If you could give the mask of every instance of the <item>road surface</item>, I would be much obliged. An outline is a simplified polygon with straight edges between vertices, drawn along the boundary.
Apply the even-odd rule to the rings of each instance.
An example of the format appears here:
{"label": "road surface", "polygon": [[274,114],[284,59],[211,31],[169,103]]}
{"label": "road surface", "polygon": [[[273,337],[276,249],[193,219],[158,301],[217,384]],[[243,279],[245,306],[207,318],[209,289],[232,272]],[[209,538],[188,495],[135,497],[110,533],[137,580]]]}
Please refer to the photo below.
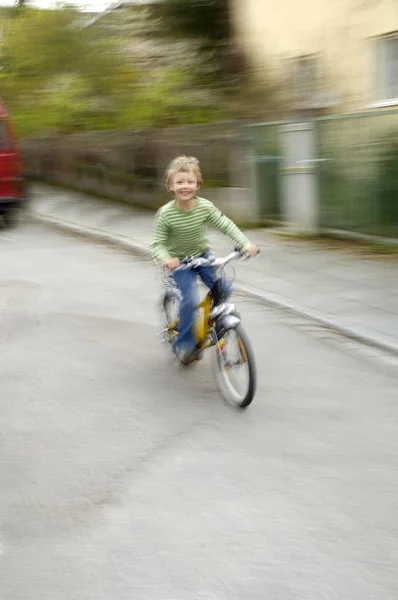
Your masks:
{"label": "road surface", "polygon": [[236,297],[257,356],[260,383],[254,404],[245,412],[232,411],[220,399],[213,379],[209,354],[196,368],[181,372],[168,361],[164,347],[157,345],[159,288],[151,264],[116,250],[57,233],[46,227],[24,223],[16,231],[0,231],[0,351],[0,600],[310,600],[395,600],[398,596],[398,385],[394,370],[348,346],[344,340],[330,339],[247,298]]}

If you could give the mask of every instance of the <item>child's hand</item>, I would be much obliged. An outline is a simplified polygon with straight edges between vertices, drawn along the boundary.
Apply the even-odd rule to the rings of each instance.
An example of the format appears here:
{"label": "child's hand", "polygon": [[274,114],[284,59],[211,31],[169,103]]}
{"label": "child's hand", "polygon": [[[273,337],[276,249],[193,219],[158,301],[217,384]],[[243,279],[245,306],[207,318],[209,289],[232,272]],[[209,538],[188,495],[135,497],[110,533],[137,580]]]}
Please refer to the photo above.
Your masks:
{"label": "child's hand", "polygon": [[177,258],[170,258],[165,261],[164,266],[171,271],[172,271],[177,268],[180,264],[180,260]]}
{"label": "child's hand", "polygon": [[250,243],[244,247],[243,250],[248,254],[252,256],[256,255],[258,252],[258,250],[256,246]]}

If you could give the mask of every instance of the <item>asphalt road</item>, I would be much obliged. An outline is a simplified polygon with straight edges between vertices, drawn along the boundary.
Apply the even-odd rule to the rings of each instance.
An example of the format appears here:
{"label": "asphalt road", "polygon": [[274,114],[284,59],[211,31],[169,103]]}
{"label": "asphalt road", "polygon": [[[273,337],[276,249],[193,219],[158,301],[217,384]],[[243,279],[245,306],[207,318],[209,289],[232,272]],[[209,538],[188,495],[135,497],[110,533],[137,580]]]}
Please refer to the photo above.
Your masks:
{"label": "asphalt road", "polygon": [[47,228],[24,223],[13,232],[0,231],[0,600],[227,600],[284,599],[395,600],[398,596],[398,380],[392,371],[346,347],[344,340],[331,343],[314,335],[312,331],[245,297],[236,298],[256,353],[259,370],[258,396],[247,412],[234,412],[221,401],[212,374],[209,354],[196,368],[182,372],[171,364],[163,347],[155,344],[160,315],[157,309],[159,290],[151,264],[113,249],[59,234]]}

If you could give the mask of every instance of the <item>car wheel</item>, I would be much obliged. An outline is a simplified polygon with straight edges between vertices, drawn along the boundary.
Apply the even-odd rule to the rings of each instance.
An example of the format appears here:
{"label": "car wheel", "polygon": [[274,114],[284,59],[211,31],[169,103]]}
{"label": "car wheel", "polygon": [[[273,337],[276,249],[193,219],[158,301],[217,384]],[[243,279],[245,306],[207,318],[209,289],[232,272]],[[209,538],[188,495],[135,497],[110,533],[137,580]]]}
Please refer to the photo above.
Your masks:
{"label": "car wheel", "polygon": [[18,210],[16,209],[8,209],[4,211],[3,216],[3,220],[6,228],[11,228],[16,226],[18,222]]}

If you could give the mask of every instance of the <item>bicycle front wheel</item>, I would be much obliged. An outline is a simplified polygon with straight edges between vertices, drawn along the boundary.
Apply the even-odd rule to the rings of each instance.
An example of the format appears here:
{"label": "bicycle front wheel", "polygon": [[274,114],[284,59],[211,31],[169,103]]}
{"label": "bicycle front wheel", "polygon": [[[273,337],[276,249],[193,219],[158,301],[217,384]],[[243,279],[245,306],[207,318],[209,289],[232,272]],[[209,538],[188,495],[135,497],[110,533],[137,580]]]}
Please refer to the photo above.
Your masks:
{"label": "bicycle front wheel", "polygon": [[257,377],[254,354],[248,337],[240,325],[236,329],[232,329],[227,331],[222,339],[218,341],[216,348],[215,373],[218,386],[223,397],[227,402],[232,404],[241,408],[245,408],[249,406],[253,400],[256,391]]}
{"label": "bicycle front wheel", "polygon": [[179,298],[176,294],[172,292],[168,292],[163,299],[163,306],[165,321],[165,325],[166,341],[171,343],[174,339],[176,335],[176,328],[178,327],[179,319],[179,310],[180,302]]}

